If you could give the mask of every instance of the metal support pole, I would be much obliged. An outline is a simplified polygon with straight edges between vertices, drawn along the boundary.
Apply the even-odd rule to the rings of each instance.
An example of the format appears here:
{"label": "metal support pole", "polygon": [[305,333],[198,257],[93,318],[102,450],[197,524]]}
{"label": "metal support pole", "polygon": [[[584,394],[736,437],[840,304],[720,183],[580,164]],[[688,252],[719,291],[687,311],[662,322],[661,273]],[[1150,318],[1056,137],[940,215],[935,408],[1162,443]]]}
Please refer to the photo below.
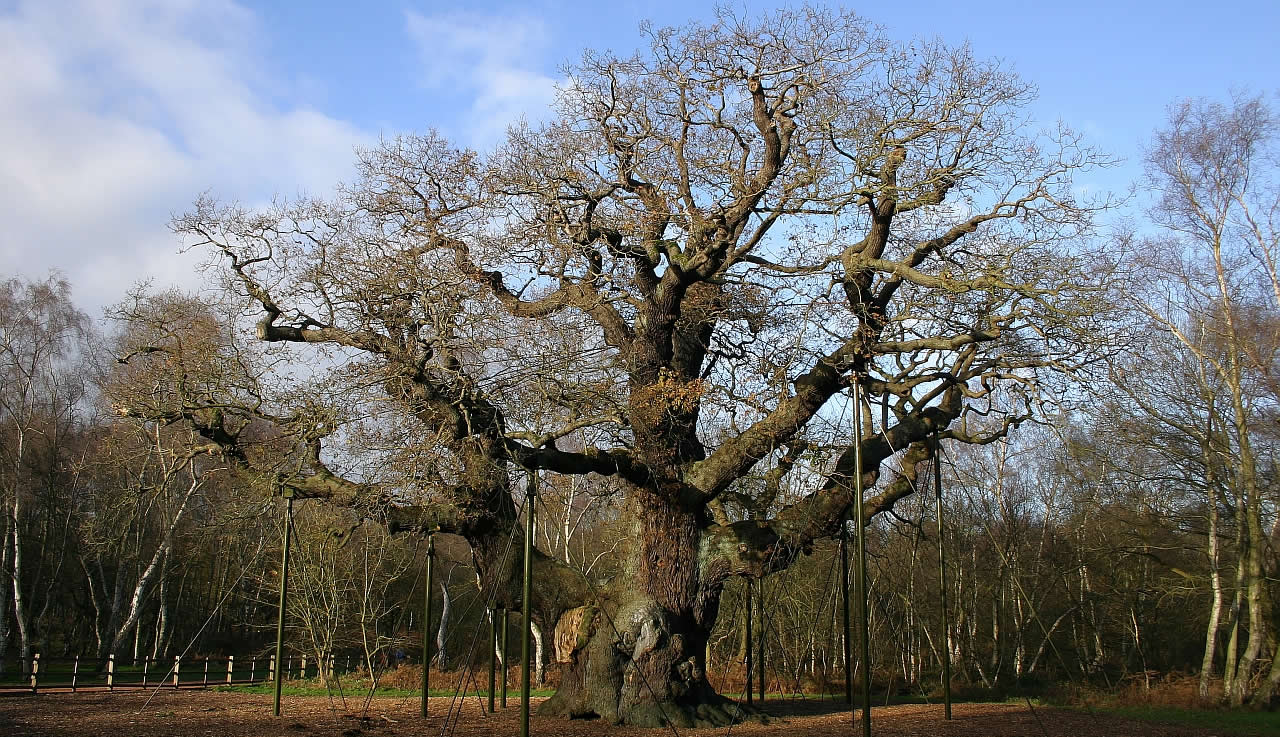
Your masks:
{"label": "metal support pole", "polygon": [[757,595],[759,615],[758,651],[757,666],[759,689],[759,700],[762,708],[765,702],[766,692],[766,681],[765,652],[768,627],[766,617],[763,577],[757,583]]}
{"label": "metal support pole", "polygon": [[871,666],[869,650],[869,619],[867,581],[865,521],[863,503],[862,422],[860,385],[856,376],[853,387],[855,428],[854,445],[854,505],[856,512],[856,584],[860,621],[860,656],[863,674],[861,711],[863,737],[871,737]]}
{"label": "metal support pole", "polygon": [[852,706],[853,702],[853,674],[852,645],[850,637],[851,622],[850,617],[849,566],[848,535],[848,522],[847,514],[841,519],[840,547],[841,573],[842,634],[843,652],[845,672],[845,692],[846,703]]}
{"label": "metal support pole", "polygon": [[753,633],[753,622],[752,581],[748,578],[745,582],[745,600],[744,604],[745,612],[745,696],[748,706],[753,703]]}
{"label": "metal support pole", "polygon": [[283,678],[283,651],[284,627],[287,598],[287,588],[291,541],[293,495],[291,490],[285,490],[286,505],[284,534],[278,612],[276,646],[273,662],[274,682],[273,715],[277,717],[281,715],[281,698]]}
{"label": "metal support pole", "polygon": [[495,711],[496,689],[496,657],[495,653],[497,644],[496,633],[496,610],[492,608],[486,608],[488,623],[488,636],[487,640],[488,660],[488,709],[491,714]]}
{"label": "metal support pole", "polygon": [[532,570],[535,501],[537,492],[537,470],[530,470],[526,507],[523,572],[522,604],[521,663],[521,737],[529,737],[530,690],[531,622]]}
{"label": "metal support pole", "polygon": [[941,439],[935,434],[934,480],[935,484],[940,586],[943,677],[944,717],[947,721],[952,719],[951,681],[951,652],[948,613],[946,567],[941,468]]}
{"label": "metal support pole", "polygon": [[426,556],[424,603],[422,623],[422,635],[423,639],[422,652],[421,703],[421,716],[425,718],[428,714],[429,690],[429,674],[431,659],[431,630],[432,608],[434,544],[434,535],[429,532]]}
{"label": "metal support pole", "polygon": [[500,708],[507,709],[508,682],[509,624],[509,609],[502,608],[499,622],[500,630],[500,649],[502,669],[501,679]]}

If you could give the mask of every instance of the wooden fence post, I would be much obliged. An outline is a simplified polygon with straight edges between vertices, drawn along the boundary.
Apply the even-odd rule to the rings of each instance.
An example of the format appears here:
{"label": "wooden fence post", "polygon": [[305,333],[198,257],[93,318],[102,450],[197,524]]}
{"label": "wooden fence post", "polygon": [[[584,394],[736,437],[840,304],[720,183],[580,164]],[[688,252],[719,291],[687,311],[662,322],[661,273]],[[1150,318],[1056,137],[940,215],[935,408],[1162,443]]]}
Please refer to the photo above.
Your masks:
{"label": "wooden fence post", "polygon": [[863,466],[862,445],[863,441],[861,379],[855,374],[851,386],[854,426],[853,446],[854,452],[854,496],[856,544],[856,569],[855,578],[860,620],[860,659],[862,666],[862,677],[861,720],[863,737],[871,737],[871,694],[872,666],[870,658],[869,625],[869,603],[866,554],[866,524],[863,494]]}
{"label": "wooden fence post", "polygon": [[508,652],[509,610],[505,607],[500,610],[501,614],[499,622],[500,630],[500,644],[502,672],[501,679],[500,705],[502,709],[507,708],[508,674]]}
{"label": "wooden fence post", "polygon": [[423,617],[421,625],[422,635],[422,661],[420,715],[424,718],[428,716],[431,639],[431,604],[433,585],[434,534],[428,533],[425,567],[424,606]]}
{"label": "wooden fence post", "polygon": [[521,655],[522,668],[521,679],[521,737],[529,737],[530,692],[531,694],[530,666],[532,577],[534,522],[538,478],[536,469],[527,470],[529,478],[526,502],[526,511],[522,587],[522,614]]}
{"label": "wooden fence post", "polygon": [[488,710],[490,714],[495,710],[496,682],[496,659],[495,652],[497,647],[496,624],[496,609],[487,606],[486,611],[488,619],[488,638],[487,642],[488,656]]}
{"label": "wooden fence post", "polygon": [[287,584],[292,532],[293,492],[282,487],[281,492],[286,499],[286,509],[284,519],[284,533],[282,551],[282,563],[280,575],[280,589],[274,659],[276,668],[273,673],[274,686],[273,713],[275,717],[281,716],[282,670],[283,664],[283,645],[288,585]]}
{"label": "wooden fence post", "polygon": [[941,619],[942,645],[940,649],[943,654],[943,676],[944,718],[948,721],[952,719],[951,677],[951,647],[948,614],[946,566],[945,529],[944,524],[941,471],[942,451],[939,433],[935,429],[934,442],[934,477],[937,524]]}
{"label": "wooden fence post", "polygon": [[111,653],[108,657],[107,666],[107,686],[109,691],[114,691],[114,685],[115,655]]}

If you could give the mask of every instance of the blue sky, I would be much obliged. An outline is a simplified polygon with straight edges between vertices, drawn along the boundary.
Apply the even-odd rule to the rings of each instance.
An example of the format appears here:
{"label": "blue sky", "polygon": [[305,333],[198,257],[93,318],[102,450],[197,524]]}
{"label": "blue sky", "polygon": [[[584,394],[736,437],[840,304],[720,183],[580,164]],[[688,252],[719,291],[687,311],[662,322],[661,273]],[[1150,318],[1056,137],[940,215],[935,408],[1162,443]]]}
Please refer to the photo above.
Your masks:
{"label": "blue sky", "polygon": [[[165,224],[202,192],[252,205],[303,191],[321,194],[351,174],[352,148],[398,132],[437,128],[461,143],[484,148],[517,116],[539,117],[555,87],[560,65],[589,47],[627,52],[640,45],[639,22],[672,25],[710,16],[711,5],[685,2],[544,2],[466,4],[268,0],[0,0],[0,255],[0,273],[39,277],[56,268],[69,277],[82,304],[95,313],[141,278],[190,288],[199,283],[196,256],[180,253]],[[1128,164],[1087,182],[1092,189],[1122,189],[1141,175],[1141,145],[1161,122],[1166,104],[1184,96],[1224,98],[1235,88],[1275,96],[1280,87],[1280,1],[1165,2],[977,3],[918,1],[858,9],[897,39],[939,37],[951,44],[969,40],[979,56],[1001,58],[1041,90],[1032,114],[1045,124],[1063,119]],[[776,3],[733,3],[749,11],[776,7]]]}

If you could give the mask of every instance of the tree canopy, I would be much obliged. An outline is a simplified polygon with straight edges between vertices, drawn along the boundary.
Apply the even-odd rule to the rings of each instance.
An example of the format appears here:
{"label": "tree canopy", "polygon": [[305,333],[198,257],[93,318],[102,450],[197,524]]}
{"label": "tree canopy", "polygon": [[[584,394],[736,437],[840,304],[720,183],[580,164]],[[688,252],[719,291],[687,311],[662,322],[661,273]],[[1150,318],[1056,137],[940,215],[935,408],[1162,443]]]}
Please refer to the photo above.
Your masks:
{"label": "tree canopy", "polygon": [[[856,14],[807,7],[747,18],[722,10],[713,22],[676,29],[644,28],[647,48],[629,56],[590,51],[568,69],[549,123],[516,125],[491,152],[458,148],[435,132],[395,137],[359,154],[359,177],[332,197],[284,201],[256,210],[205,199],[173,224],[189,246],[202,249],[269,349],[253,372],[234,360],[217,369],[225,385],[186,391],[171,410],[242,466],[306,495],[383,511],[394,527],[450,531],[468,539],[479,575],[505,606],[518,600],[514,562],[502,552],[519,531],[520,479],[539,473],[611,476],[624,492],[619,514],[627,540],[621,574],[600,582],[541,554],[535,606],[542,627],[553,629],[568,610],[593,606],[568,676],[548,711],[640,724],[718,723],[732,719],[706,681],[703,655],[726,579],[784,569],[817,540],[837,534],[854,503],[870,518],[916,490],[918,463],[933,457],[935,438],[981,444],[1000,438],[1042,405],[1070,397],[1069,379],[1107,355],[1117,343],[1108,323],[1113,262],[1090,244],[1095,214],[1109,203],[1081,198],[1074,177],[1109,162],[1064,125],[1032,133],[1024,116],[1035,90],[1002,65],[940,42],[894,43]],[[170,334],[134,347],[132,361],[163,361]],[[863,437],[851,437],[850,411],[865,415]],[[844,393],[856,383],[868,399],[852,408]],[[861,473],[869,496],[854,498],[853,475]],[[275,454],[255,443],[267,425]]]}

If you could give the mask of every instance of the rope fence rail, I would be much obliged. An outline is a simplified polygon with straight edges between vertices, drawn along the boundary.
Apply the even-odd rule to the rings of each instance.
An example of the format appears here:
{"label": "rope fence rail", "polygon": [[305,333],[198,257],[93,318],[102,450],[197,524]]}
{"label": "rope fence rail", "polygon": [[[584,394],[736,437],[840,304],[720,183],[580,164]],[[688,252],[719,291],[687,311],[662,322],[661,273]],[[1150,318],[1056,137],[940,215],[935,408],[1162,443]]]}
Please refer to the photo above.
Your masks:
{"label": "rope fence rail", "polygon": [[[128,658],[85,656],[48,657],[37,653],[11,672],[0,675],[0,696],[55,690],[75,692],[84,689],[102,690],[163,688],[190,689],[269,683],[275,679],[275,656],[214,656],[161,658],[157,657]],[[285,679],[303,679],[322,675],[317,657],[298,656],[284,658],[281,676]],[[332,674],[351,670],[352,658],[329,655],[325,671]]]}

